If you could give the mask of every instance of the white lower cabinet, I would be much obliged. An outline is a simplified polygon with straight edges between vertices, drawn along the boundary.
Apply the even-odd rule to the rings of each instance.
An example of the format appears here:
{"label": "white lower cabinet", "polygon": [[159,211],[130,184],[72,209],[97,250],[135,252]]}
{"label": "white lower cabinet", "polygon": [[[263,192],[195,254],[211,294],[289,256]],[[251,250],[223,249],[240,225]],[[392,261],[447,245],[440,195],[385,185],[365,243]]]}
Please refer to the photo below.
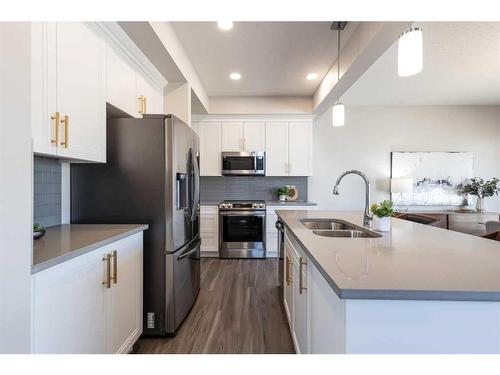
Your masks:
{"label": "white lower cabinet", "polygon": [[219,253],[218,234],[219,230],[218,223],[218,207],[215,205],[202,205],[200,211],[200,230],[201,244],[200,251],[202,256],[209,257],[217,257]]}
{"label": "white lower cabinet", "polygon": [[339,299],[331,287],[308,257],[300,246],[290,234],[286,232],[285,239],[285,252],[284,293],[283,300],[295,349],[298,354],[315,353],[345,353],[345,303]]}
{"label": "white lower cabinet", "polygon": [[308,311],[307,276],[307,267],[308,261],[301,249],[294,244],[294,240],[287,236],[285,240],[285,283],[284,298],[292,336],[296,352],[300,354],[308,353]]}
{"label": "white lower cabinet", "polygon": [[[142,289],[143,237],[142,232],[125,238],[34,274],[32,278],[33,284],[33,353],[127,353],[142,333]],[[107,285],[107,277],[116,277],[116,282],[111,280],[109,289]],[[110,265],[108,275],[108,254]],[[117,267],[113,267],[115,258]]]}
{"label": "white lower cabinet", "polygon": [[278,218],[275,212],[277,210],[310,210],[315,208],[316,206],[281,205],[276,205],[268,204],[266,210],[266,249],[267,257],[274,257],[278,255],[278,232],[275,226],[275,224]]}

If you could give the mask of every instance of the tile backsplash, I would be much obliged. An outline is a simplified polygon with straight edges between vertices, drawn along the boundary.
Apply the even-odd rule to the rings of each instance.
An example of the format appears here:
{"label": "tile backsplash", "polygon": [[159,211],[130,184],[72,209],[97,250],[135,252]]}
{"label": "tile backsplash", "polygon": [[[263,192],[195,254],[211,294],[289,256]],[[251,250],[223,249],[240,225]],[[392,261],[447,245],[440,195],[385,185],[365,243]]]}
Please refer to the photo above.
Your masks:
{"label": "tile backsplash", "polygon": [[33,222],[38,223],[46,227],[57,225],[61,224],[61,163],[56,159],[34,156],[34,197]]}
{"label": "tile backsplash", "polygon": [[231,199],[236,200],[240,199],[245,200],[276,200],[275,191],[280,187],[286,185],[295,185],[299,191],[299,200],[308,200],[308,177],[265,177],[249,176],[213,177],[204,176],[200,178],[200,196],[201,202],[229,200]]}

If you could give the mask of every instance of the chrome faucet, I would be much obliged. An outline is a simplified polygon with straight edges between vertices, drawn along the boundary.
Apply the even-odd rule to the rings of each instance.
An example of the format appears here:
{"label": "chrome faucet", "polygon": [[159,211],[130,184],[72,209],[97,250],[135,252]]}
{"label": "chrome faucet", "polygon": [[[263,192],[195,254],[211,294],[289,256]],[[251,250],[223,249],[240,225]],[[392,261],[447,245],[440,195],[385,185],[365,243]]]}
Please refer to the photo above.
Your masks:
{"label": "chrome faucet", "polygon": [[370,182],[365,174],[357,170],[349,170],[342,173],[338,178],[333,189],[333,195],[339,195],[339,185],[343,177],[349,174],[356,174],[363,178],[365,185],[366,189],[365,204],[364,216],[363,225],[366,227],[370,227],[370,223],[373,218],[369,211],[370,205]]}

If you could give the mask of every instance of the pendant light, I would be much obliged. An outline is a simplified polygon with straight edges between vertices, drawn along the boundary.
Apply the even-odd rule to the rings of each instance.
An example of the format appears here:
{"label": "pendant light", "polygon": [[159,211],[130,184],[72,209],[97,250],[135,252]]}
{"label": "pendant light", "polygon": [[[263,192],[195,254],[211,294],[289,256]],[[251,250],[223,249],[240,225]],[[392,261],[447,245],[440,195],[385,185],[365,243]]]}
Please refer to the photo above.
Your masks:
{"label": "pendant light", "polygon": [[[337,127],[344,126],[345,124],[344,105],[340,101],[340,97],[332,108],[332,126]],[[337,85],[341,77],[340,76],[340,35],[341,31],[346,27],[347,22],[334,22],[331,27],[331,30],[337,30],[338,37],[337,60]]]}
{"label": "pendant light", "polygon": [[403,77],[415,75],[421,71],[423,67],[423,38],[422,29],[418,27],[413,27],[399,35],[398,43],[398,75]]}

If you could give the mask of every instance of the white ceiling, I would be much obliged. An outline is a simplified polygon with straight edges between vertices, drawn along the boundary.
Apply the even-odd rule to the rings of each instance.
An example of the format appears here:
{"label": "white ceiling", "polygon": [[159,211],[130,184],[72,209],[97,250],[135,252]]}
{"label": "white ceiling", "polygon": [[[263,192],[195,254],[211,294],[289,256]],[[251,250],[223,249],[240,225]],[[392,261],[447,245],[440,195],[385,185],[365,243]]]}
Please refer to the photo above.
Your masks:
{"label": "white ceiling", "polygon": [[[218,28],[216,22],[172,22],[172,26],[199,76],[209,96],[311,96],[328,70],[335,61],[337,53],[337,32],[330,30],[331,22],[235,22],[232,31],[223,31]],[[343,46],[358,24],[350,22],[341,34]],[[232,72],[239,72],[243,77],[238,81],[231,81],[228,75]],[[304,78],[310,72],[318,73],[318,79],[310,82]]]}
{"label": "white ceiling", "polygon": [[424,57],[423,64],[423,71],[413,77],[398,77],[397,72],[397,42],[383,54],[350,89],[342,98],[343,103],[351,105],[500,105],[500,22],[423,22],[415,24],[423,28]]}

